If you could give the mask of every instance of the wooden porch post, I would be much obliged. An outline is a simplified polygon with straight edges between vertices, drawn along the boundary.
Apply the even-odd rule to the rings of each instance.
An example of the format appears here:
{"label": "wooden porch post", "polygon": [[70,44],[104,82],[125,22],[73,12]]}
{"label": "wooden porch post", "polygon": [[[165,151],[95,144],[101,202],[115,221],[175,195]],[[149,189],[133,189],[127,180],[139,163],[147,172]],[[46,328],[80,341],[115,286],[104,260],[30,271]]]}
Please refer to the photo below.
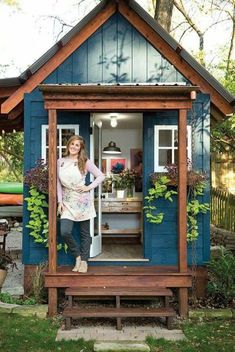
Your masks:
{"label": "wooden porch post", "polygon": [[[179,109],[178,128],[178,191],[178,268],[179,272],[187,272],[187,208],[186,210],[187,204],[187,153],[186,149],[187,145],[186,143],[187,131],[187,109]],[[179,312],[181,316],[186,316],[188,312],[188,288],[179,288]]]}
{"label": "wooden porch post", "polygon": [[[48,110],[49,114],[49,185],[48,183],[49,191],[49,253],[48,251],[49,259],[49,273],[55,273],[57,266],[57,243],[56,239],[57,235],[56,225],[57,209],[57,191],[56,193],[57,185],[57,114],[56,110]],[[55,315],[57,312],[57,288],[48,288],[48,315],[51,316]]]}

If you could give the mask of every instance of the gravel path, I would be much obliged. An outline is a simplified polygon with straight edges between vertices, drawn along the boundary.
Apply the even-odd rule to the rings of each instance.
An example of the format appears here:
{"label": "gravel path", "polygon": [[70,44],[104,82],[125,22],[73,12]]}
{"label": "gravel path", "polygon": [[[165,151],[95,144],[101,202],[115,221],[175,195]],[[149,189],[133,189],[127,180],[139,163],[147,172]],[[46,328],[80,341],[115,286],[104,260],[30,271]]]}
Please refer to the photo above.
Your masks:
{"label": "gravel path", "polygon": [[2,288],[1,292],[19,296],[24,294],[23,284],[24,276],[24,266],[21,259],[22,249],[22,226],[13,227],[7,236],[6,241],[6,251],[9,251],[13,257],[17,265],[18,270],[14,269],[13,271],[9,269],[7,276]]}

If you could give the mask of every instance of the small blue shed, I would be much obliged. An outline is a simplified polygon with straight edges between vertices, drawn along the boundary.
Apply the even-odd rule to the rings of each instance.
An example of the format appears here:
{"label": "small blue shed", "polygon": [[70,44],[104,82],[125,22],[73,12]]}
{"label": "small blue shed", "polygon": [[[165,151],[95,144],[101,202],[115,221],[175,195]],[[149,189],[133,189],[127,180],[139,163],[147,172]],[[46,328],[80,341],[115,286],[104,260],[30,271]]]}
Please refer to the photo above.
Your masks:
{"label": "small blue shed", "polygon": [[[121,1],[103,0],[99,5],[17,79],[0,80],[0,91],[2,99],[1,112],[15,128],[22,126],[22,115],[24,120],[25,144],[25,171],[31,169],[40,157],[49,162],[49,257],[47,248],[34,242],[26,226],[30,217],[25,204],[24,211],[23,259],[25,266],[25,282],[33,267],[43,261],[49,259],[49,269],[46,275],[46,285],[49,289],[49,313],[55,313],[57,301],[57,288],[84,285],[127,285],[126,280],[140,286],[159,282],[166,287],[179,288],[180,314],[187,313],[187,291],[191,284],[191,273],[189,267],[196,252],[196,265],[204,267],[210,257],[210,217],[208,212],[198,217],[199,235],[193,255],[191,246],[186,241],[187,224],[186,217],[187,167],[186,156],[192,161],[195,170],[210,174],[210,124],[212,120],[222,119],[233,112],[233,97],[134,1]],[[118,167],[139,170],[139,179],[134,188],[134,195],[119,199],[112,187],[100,189],[96,192],[97,218],[90,226],[93,240],[88,275],[71,273],[69,267],[74,261],[68,252],[56,251],[56,238],[60,243],[60,237],[56,229],[56,158],[62,155],[67,139],[73,134],[80,134],[85,138],[87,149],[91,159],[98,163],[107,177],[113,176]],[[178,197],[175,196],[172,203],[161,200],[158,205],[165,215],[162,223],[157,225],[147,222],[143,212],[144,199],[150,186],[150,174],[154,172],[165,172],[164,165],[178,163],[179,172]],[[207,188],[201,200],[205,202],[210,202],[210,186],[208,181]],[[79,227],[73,230],[79,241]],[[29,191],[25,188],[25,197]]]}

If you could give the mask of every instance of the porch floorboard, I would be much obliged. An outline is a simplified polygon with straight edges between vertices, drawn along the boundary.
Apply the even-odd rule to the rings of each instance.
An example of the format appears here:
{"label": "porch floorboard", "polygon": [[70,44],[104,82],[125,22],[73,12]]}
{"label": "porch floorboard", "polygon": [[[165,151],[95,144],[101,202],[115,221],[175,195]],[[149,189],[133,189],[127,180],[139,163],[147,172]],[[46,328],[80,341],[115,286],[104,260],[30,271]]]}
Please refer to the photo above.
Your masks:
{"label": "porch floorboard", "polygon": [[56,273],[45,272],[45,287],[51,288],[68,287],[103,287],[101,286],[110,287],[153,287],[157,286],[185,288],[186,287],[191,287],[191,272],[189,271],[180,274],[177,267],[163,266],[145,266],[147,267],[139,266],[89,266],[87,273],[82,273],[72,272],[72,267],[68,266],[57,267]]}

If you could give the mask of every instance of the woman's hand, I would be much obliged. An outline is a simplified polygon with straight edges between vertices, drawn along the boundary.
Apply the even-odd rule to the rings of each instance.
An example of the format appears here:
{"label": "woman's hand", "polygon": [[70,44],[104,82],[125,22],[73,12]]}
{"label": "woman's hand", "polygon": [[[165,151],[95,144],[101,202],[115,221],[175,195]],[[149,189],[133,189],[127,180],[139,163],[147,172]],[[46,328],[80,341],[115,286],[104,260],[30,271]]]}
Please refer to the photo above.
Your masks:
{"label": "woman's hand", "polygon": [[77,192],[80,193],[88,192],[90,190],[89,187],[89,186],[84,185],[82,186],[78,186],[76,189]]}
{"label": "woman's hand", "polygon": [[62,214],[64,210],[64,206],[62,202],[59,202],[58,204],[57,211],[60,216]]}

